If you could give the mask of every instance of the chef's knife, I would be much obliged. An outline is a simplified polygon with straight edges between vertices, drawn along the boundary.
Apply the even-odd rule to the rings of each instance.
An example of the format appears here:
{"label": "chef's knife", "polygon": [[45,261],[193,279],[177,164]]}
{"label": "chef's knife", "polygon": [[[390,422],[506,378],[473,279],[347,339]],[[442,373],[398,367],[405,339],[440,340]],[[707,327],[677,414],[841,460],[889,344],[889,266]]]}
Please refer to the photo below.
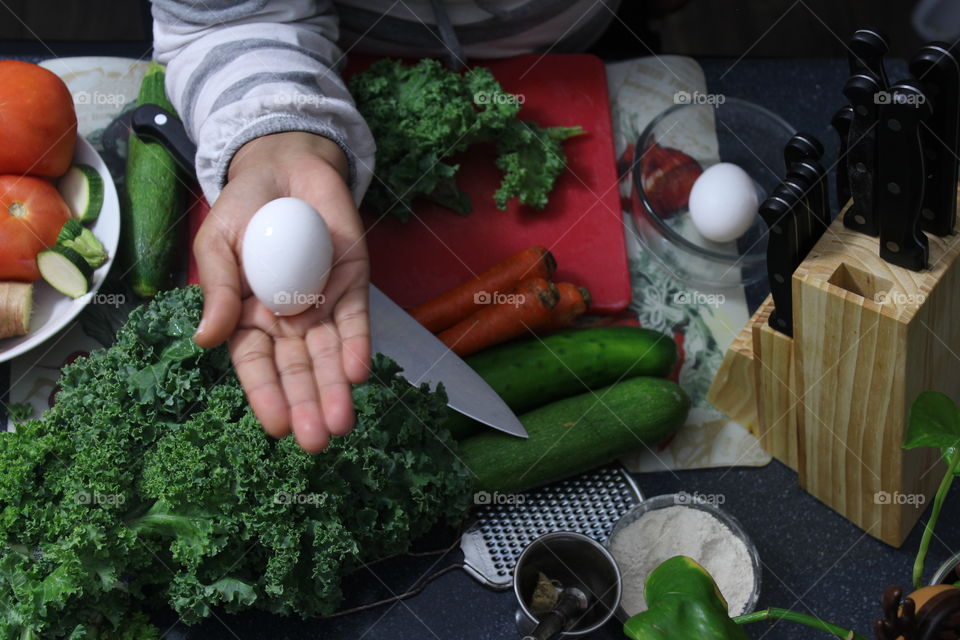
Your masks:
{"label": "chef's knife", "polygon": [[800,249],[795,208],[800,204],[800,198],[789,186],[784,189],[779,189],[760,205],[759,212],[769,228],[768,238],[767,261],[769,283],[775,307],[769,319],[770,327],[792,337],[792,274],[799,264]]}
{"label": "chef's knife", "polygon": [[876,186],[875,182],[876,158],[876,129],[879,106],[878,102],[889,99],[890,94],[881,88],[880,80],[868,70],[850,77],[842,91],[850,101],[853,108],[853,118],[850,126],[848,146],[846,156],[846,168],[853,202],[843,219],[844,226],[871,236],[879,235],[879,224],[876,213]]}
{"label": "chef's knife", "polygon": [[889,49],[888,39],[884,33],[874,28],[864,28],[856,31],[848,42],[848,58],[850,74],[855,75],[866,72],[871,74],[877,78],[881,90],[886,91],[889,85],[885,70],[883,58]]}
{"label": "chef's knife", "polygon": [[921,131],[931,116],[933,106],[916,81],[903,81],[890,87],[891,101],[881,106],[877,137],[878,153],[878,165],[877,176],[881,191],[877,203],[880,222],[880,255],[884,260],[912,270],[926,269],[928,262],[928,240],[921,228],[921,213],[926,179]]}
{"label": "chef's knife", "polygon": [[960,150],[960,68],[960,62],[946,43],[929,43],[921,48],[910,62],[910,72],[923,88],[925,94],[933,100],[935,105],[929,125],[920,127],[927,171],[922,212],[922,225],[925,230],[939,236],[945,236],[953,233],[956,220],[956,189],[958,177],[958,160],[957,155]]}
{"label": "chef's knife", "polygon": [[373,285],[370,288],[371,339],[373,352],[381,352],[395,360],[403,369],[405,377],[415,386],[425,382],[443,382],[450,406],[468,417],[515,436],[528,437],[524,427],[506,404],[485,380],[435,336]]}
{"label": "chef's knife", "polygon": [[851,195],[846,160],[850,128],[853,117],[853,107],[845,104],[833,117],[830,123],[839,136],[839,149],[837,162],[835,183],[838,205],[841,209],[851,200]]}
{"label": "chef's knife", "polygon": [[[415,386],[425,382],[443,382],[451,408],[477,421],[512,435],[527,438],[527,432],[514,413],[484,379],[443,343],[373,285],[370,285],[370,314],[372,350],[389,356],[403,368],[405,377]],[[172,114],[154,105],[144,105],[129,112],[110,125],[113,129],[103,135],[105,147],[128,134],[131,129],[138,134],[161,142],[186,172],[193,176],[196,147],[186,134],[182,122]]]}

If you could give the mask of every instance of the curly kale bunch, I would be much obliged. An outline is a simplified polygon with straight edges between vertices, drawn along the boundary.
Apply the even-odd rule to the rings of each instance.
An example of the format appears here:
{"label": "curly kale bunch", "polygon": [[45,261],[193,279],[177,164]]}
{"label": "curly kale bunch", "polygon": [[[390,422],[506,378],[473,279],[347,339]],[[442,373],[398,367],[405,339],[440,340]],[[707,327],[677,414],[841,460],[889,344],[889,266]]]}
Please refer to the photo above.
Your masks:
{"label": "curly kale bunch", "polygon": [[496,142],[498,155],[497,166],[505,172],[494,199],[498,208],[505,209],[509,199],[516,197],[522,203],[538,209],[544,208],[557,177],[567,163],[561,144],[566,138],[583,133],[579,127],[553,127],[542,129],[537,124],[516,119],[521,105],[504,91],[488,69],[477,66],[461,75],[448,70],[435,60],[425,59],[409,67],[395,60],[381,60],[350,80],[350,89],[377,142],[376,175],[364,200],[365,207],[376,213],[391,212],[406,221],[412,213],[411,204],[416,197],[424,197],[463,214],[472,209],[469,199],[456,185],[455,178],[459,165],[452,163],[450,158],[479,142]]}
{"label": "curly kale bunch", "polygon": [[393,362],[377,356],[370,381],[353,389],[358,426],[319,455],[305,454],[291,438],[276,441],[265,434],[249,408],[223,347],[204,351],[191,341],[202,308],[202,293],[195,287],[168,292],[132,312],[112,348],[96,351],[65,368],[55,406],[40,419],[21,423],[16,433],[0,436],[0,638],[146,640],[160,636],[147,620],[148,603],[167,602],[189,625],[209,615],[212,606],[234,612],[252,607],[280,614],[316,615],[333,612],[341,602],[340,580],[362,563],[409,549],[412,540],[441,520],[455,521],[466,512],[471,482],[469,473],[455,455],[456,445],[443,425],[445,394],[408,385]]}

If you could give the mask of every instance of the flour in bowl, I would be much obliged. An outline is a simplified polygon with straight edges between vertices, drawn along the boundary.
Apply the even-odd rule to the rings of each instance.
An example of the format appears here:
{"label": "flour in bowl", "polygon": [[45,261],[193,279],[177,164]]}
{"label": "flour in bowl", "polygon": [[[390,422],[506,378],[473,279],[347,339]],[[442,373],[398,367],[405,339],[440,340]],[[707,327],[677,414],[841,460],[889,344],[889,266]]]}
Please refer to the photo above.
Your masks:
{"label": "flour in bowl", "polygon": [[610,548],[622,574],[622,607],[630,617],[647,609],[643,593],[646,578],[656,567],[669,558],[680,555],[693,558],[711,574],[728,604],[731,616],[743,613],[753,591],[755,580],[751,557],[746,544],[726,525],[710,513],[691,507],[676,505],[653,510],[647,512],[618,532],[611,541]]}

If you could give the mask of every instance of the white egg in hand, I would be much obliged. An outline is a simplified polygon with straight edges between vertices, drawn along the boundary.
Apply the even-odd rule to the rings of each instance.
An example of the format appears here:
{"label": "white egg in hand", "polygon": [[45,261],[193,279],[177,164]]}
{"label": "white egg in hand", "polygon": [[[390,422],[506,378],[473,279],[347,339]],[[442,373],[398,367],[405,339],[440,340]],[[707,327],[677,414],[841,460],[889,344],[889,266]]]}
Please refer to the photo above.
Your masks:
{"label": "white egg in hand", "polygon": [[751,226],[758,211],[758,197],[756,187],[751,177],[736,164],[721,162],[710,167],[697,178],[690,191],[688,209],[695,227],[704,237],[715,242],[729,242],[743,235]]}
{"label": "white egg in hand", "polygon": [[297,198],[285,197],[270,201],[258,210],[250,220],[244,234],[242,246],[242,259],[245,276],[255,296],[276,315],[287,316],[295,315],[324,302],[323,293],[332,264],[333,249],[331,237],[326,223],[316,209],[306,202]]}

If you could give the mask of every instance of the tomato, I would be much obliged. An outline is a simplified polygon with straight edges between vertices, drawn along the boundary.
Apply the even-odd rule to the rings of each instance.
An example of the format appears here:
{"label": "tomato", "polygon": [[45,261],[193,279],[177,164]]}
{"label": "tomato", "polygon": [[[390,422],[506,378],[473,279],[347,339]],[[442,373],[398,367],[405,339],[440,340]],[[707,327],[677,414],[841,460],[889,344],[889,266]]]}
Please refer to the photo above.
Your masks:
{"label": "tomato", "polygon": [[54,186],[46,180],[38,177],[2,175],[0,179],[0,280],[34,281],[41,278],[36,263],[36,255],[43,249],[55,244],[59,231],[71,215],[68,207]]}
{"label": "tomato", "polygon": [[3,141],[0,145],[0,174],[27,174],[48,177],[56,177],[64,174],[71,164],[77,133],[77,120],[72,97],[66,85],[56,74],[37,65],[15,60],[0,60],[0,129],[3,133]]}

